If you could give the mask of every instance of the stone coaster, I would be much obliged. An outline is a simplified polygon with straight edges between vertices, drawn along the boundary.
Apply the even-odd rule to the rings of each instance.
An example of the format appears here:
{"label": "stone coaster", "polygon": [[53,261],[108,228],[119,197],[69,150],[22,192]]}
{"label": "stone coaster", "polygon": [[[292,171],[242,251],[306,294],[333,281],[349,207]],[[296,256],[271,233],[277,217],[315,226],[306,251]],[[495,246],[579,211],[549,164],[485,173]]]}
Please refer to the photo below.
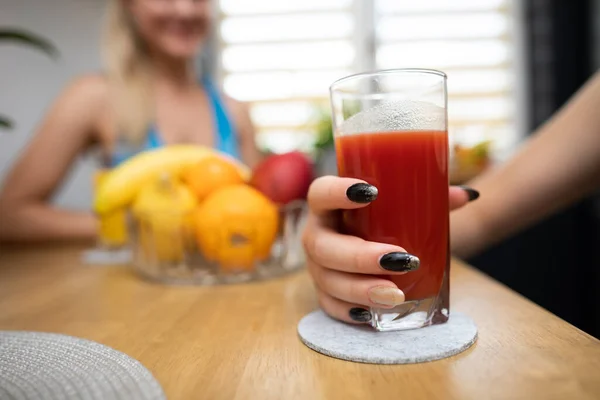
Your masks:
{"label": "stone coaster", "polygon": [[111,348],[95,342],[70,336],[40,332],[0,331],[0,399],[21,400],[149,400],[162,400],[166,398],[160,385],[142,364],[126,355]]}
{"label": "stone coaster", "polygon": [[348,324],[332,319],[319,309],[307,315],[298,323],[298,331],[300,338],[305,345],[318,352],[332,357],[355,362],[378,364],[404,364],[417,363],[438,360],[455,355],[467,349],[474,344],[477,338],[477,328],[473,320],[465,314],[452,312],[447,323],[419,329],[385,332],[378,332],[369,326]]}

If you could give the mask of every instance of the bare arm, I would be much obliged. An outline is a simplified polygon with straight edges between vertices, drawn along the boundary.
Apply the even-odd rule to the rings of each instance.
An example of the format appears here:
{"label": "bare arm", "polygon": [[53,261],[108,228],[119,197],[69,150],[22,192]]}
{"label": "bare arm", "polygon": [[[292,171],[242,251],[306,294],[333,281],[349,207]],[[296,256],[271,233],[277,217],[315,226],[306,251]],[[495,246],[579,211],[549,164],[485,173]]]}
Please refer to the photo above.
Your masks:
{"label": "bare arm", "polygon": [[51,196],[78,156],[90,144],[99,108],[105,92],[105,85],[101,78],[91,77],[80,79],[69,86],[56,101],[36,134],[9,174],[0,193],[0,241],[26,241],[92,239],[96,234],[96,222],[93,214],[62,210],[52,207],[49,203]]}
{"label": "bare arm", "polygon": [[600,71],[549,121],[539,129],[512,159],[505,164],[478,177],[470,185],[481,192],[481,199],[451,214],[452,249],[459,257],[468,257],[534,223],[592,192],[600,183]]}
{"label": "bare arm", "polygon": [[256,145],[255,138],[255,131],[254,126],[251,120],[249,110],[247,105],[229,98],[228,99],[228,104],[233,116],[235,120],[237,130],[241,156],[243,160],[249,167],[253,167],[261,161],[261,155]]}

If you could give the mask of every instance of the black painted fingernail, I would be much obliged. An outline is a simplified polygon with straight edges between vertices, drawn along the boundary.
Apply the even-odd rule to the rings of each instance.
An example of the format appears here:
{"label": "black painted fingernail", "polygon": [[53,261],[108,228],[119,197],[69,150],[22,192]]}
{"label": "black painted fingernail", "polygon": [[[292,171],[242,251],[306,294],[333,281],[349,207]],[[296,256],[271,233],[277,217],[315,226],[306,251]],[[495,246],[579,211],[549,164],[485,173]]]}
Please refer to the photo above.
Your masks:
{"label": "black painted fingernail", "polygon": [[369,184],[363,183],[356,183],[348,188],[346,192],[347,197],[352,201],[358,203],[368,203],[374,201],[377,197],[378,193],[378,189],[374,186]]}
{"label": "black painted fingernail", "polygon": [[479,199],[480,194],[478,191],[472,188],[467,186],[461,185],[462,186],[458,186],[466,192],[468,196],[469,202],[476,200],[478,197]]}
{"label": "black painted fingernail", "polygon": [[357,322],[369,322],[371,319],[371,314],[367,309],[361,308],[355,307],[357,308],[351,308],[349,312],[349,315],[351,319]]}
{"label": "black painted fingernail", "polygon": [[382,268],[390,271],[399,272],[413,271],[419,268],[420,264],[419,258],[411,254],[403,252],[392,252],[382,256],[379,262]]}

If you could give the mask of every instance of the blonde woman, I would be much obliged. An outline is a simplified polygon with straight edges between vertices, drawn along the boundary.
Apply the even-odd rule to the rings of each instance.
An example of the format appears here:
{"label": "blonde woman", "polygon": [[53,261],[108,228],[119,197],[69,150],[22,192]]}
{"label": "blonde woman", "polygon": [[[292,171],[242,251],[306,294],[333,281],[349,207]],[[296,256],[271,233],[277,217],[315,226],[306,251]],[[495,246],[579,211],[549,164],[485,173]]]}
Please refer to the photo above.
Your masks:
{"label": "blonde woman", "polygon": [[141,150],[177,143],[193,143],[215,147],[240,159],[252,167],[260,157],[254,143],[253,130],[247,110],[240,104],[220,94],[209,79],[196,77],[192,63],[208,33],[211,21],[210,0],[110,0],[107,11],[104,51],[106,66],[104,74],[80,77],[70,84],[54,103],[38,131],[8,176],[0,197],[0,240],[15,240],[20,241],[93,239],[97,234],[97,221],[92,214],[57,209],[49,203],[50,197],[68,172],[77,156],[93,146],[99,148],[104,166],[114,166]]}

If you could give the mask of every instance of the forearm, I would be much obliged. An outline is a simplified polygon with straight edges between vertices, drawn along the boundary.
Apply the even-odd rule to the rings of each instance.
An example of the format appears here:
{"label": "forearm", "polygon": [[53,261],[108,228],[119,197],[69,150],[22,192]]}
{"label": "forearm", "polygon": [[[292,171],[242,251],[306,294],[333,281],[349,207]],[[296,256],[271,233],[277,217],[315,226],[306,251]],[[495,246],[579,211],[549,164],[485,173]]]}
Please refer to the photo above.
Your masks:
{"label": "forearm", "polygon": [[534,135],[508,163],[484,174],[469,184],[481,192],[481,199],[454,213],[451,217],[452,241],[453,252],[460,257],[469,257],[544,218],[589,193],[600,184],[600,114],[597,109],[600,102],[600,77],[592,81],[563,109]]}
{"label": "forearm", "polygon": [[0,242],[22,242],[92,240],[97,236],[97,220],[91,213],[62,210],[50,207],[46,204],[35,204],[21,205],[17,207],[9,207],[4,204],[0,204]]}

